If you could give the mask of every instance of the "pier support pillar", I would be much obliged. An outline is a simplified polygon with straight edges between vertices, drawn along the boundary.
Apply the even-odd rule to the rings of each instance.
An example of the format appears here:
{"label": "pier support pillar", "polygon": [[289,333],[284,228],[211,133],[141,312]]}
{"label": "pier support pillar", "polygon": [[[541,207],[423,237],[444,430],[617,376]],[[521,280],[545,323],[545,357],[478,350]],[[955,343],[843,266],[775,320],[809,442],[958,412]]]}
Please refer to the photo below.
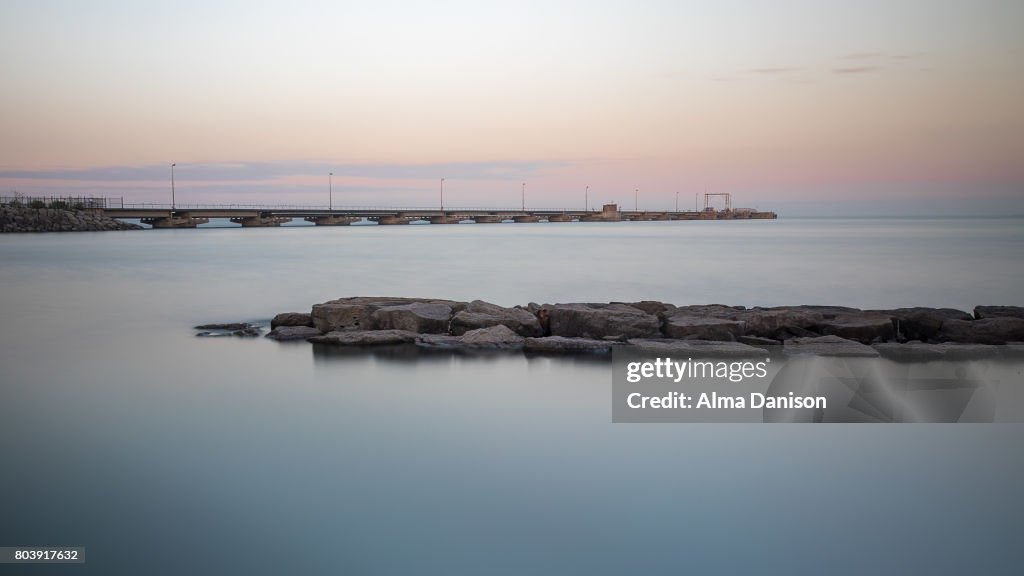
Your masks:
{"label": "pier support pillar", "polygon": [[306,221],[311,222],[319,226],[346,226],[352,223],[360,220],[361,218],[329,215],[330,216],[310,216],[303,219]]}
{"label": "pier support pillar", "polygon": [[450,216],[447,215],[443,216],[439,216],[431,217],[429,220],[431,224],[457,224],[460,222],[460,218],[456,216]]}
{"label": "pier support pillar", "polygon": [[409,224],[410,221],[408,217],[406,217],[399,215],[394,216],[382,216],[377,219],[378,224],[383,225],[402,225]]}
{"label": "pier support pillar", "polygon": [[535,223],[540,221],[540,217],[533,215],[524,215],[522,216],[517,216],[513,218],[514,222],[519,223]]}
{"label": "pier support pillar", "polygon": [[142,223],[151,225],[154,228],[162,229],[177,228],[194,228],[198,225],[208,223],[210,219],[201,217],[192,217],[187,213],[177,214],[167,217],[150,217],[141,219]]}
{"label": "pier support pillar", "polygon": [[229,219],[234,223],[240,224],[244,227],[277,227],[284,223],[290,222],[293,218],[280,216],[256,216],[254,217],[238,217]]}
{"label": "pier support pillar", "polygon": [[479,216],[476,216],[473,218],[475,222],[479,224],[492,223],[500,223],[504,220],[502,216],[494,215],[483,215]]}
{"label": "pier support pillar", "polygon": [[555,214],[557,215],[552,215],[548,217],[548,222],[570,222],[574,219],[571,215],[567,214]]}

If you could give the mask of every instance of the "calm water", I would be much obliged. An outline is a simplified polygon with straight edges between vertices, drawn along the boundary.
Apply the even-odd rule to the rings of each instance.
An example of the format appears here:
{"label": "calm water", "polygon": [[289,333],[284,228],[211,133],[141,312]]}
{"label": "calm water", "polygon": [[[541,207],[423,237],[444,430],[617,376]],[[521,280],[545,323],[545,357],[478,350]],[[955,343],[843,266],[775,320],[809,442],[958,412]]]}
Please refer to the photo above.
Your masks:
{"label": "calm water", "polygon": [[326,354],[308,345],[193,337],[192,324],[215,321],[265,320],[278,311],[307,310],[312,303],[347,295],[391,295],[490,300],[499,303],[659,299],[672,302],[762,305],[825,303],[870,307],[1022,304],[1024,220],[781,220],[774,222],[717,222],[244,229],[0,236],[2,318],[0,351],[0,545],[85,545],[87,565],[54,567],[45,573],[150,574],[244,573],[449,574],[681,573],[685,571],[812,573],[1020,573],[1024,427],[1009,425],[783,426],[610,424],[610,364],[595,360],[429,354]]}

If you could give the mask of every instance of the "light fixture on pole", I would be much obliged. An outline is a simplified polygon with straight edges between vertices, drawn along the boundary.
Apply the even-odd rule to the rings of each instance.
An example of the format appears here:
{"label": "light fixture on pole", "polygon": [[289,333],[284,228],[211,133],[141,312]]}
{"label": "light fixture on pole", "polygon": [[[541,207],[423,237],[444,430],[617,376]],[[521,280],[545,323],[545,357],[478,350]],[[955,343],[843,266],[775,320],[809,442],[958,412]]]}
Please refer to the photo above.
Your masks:
{"label": "light fixture on pole", "polygon": [[172,198],[171,209],[173,213],[175,206],[175,195],[174,172],[174,168],[176,165],[176,163],[171,163],[171,182]]}
{"label": "light fixture on pole", "polygon": [[679,193],[677,190],[676,194],[675,211],[678,212],[679,210],[678,204],[679,200]]}
{"label": "light fixture on pole", "polygon": [[639,188],[635,189],[635,202],[634,211],[638,212],[638,189]]}
{"label": "light fixture on pole", "polygon": [[585,211],[589,211],[589,185],[586,186],[585,195]]}
{"label": "light fixture on pole", "polygon": [[329,211],[333,210],[332,188],[332,184],[333,172],[329,172]]}
{"label": "light fixture on pole", "polygon": [[444,211],[443,202],[443,183],[444,185],[445,178],[442,177],[440,180],[440,208],[442,212]]}
{"label": "light fixture on pole", "polygon": [[522,193],[521,191],[522,198],[522,202],[521,209],[524,213],[525,211],[525,188],[526,184],[524,181],[522,184]]}

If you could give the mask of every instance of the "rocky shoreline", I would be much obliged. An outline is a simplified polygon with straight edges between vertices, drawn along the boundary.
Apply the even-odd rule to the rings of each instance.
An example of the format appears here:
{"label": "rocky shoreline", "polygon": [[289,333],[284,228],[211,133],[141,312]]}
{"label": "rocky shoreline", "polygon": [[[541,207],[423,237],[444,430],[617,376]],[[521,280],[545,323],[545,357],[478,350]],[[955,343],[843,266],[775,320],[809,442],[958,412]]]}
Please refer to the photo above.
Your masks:
{"label": "rocky shoreline", "polygon": [[[885,310],[866,310],[835,306],[793,306],[764,308],[718,305],[679,306],[655,301],[598,303],[532,304],[508,308],[478,300],[469,302],[435,299],[387,297],[348,297],[313,305],[311,311],[282,313],[272,319],[267,337],[278,341],[305,340],[319,345],[353,347],[409,344],[432,349],[506,349],[542,353],[606,353],[621,345],[653,352],[713,356],[753,356],[777,346],[787,354],[811,354],[841,356],[881,356],[923,360],[982,355],[1024,353],[1024,306],[977,306],[971,314],[960,310],[916,307]],[[254,336],[252,329],[238,332],[238,325],[223,325],[234,328],[224,334]]]}
{"label": "rocky shoreline", "polygon": [[59,232],[89,231],[132,230],[143,229],[139,225],[127,223],[108,217],[98,210],[79,210],[56,208],[35,208],[13,204],[0,205],[0,233]]}

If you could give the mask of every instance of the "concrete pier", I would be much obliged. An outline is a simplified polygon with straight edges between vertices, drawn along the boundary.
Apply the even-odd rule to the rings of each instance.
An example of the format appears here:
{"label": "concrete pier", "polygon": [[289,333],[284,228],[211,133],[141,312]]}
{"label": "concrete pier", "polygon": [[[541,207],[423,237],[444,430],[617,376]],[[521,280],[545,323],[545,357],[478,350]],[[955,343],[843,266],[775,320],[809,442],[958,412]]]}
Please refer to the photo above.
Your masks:
{"label": "concrete pier", "polygon": [[192,216],[188,213],[183,213],[179,214],[175,214],[167,216],[144,217],[140,219],[142,223],[151,225],[154,228],[166,229],[175,228],[195,228],[200,224],[204,224],[209,222],[209,218],[205,217],[196,217]]}
{"label": "concrete pier", "polygon": [[306,221],[311,222],[319,226],[347,226],[360,220],[360,218],[352,217],[328,215],[329,216],[308,216],[303,219]]}
{"label": "concrete pier", "polygon": [[293,218],[281,216],[255,216],[251,217],[239,217],[231,218],[230,221],[234,223],[240,224],[244,227],[277,227],[284,223],[290,222]]}

